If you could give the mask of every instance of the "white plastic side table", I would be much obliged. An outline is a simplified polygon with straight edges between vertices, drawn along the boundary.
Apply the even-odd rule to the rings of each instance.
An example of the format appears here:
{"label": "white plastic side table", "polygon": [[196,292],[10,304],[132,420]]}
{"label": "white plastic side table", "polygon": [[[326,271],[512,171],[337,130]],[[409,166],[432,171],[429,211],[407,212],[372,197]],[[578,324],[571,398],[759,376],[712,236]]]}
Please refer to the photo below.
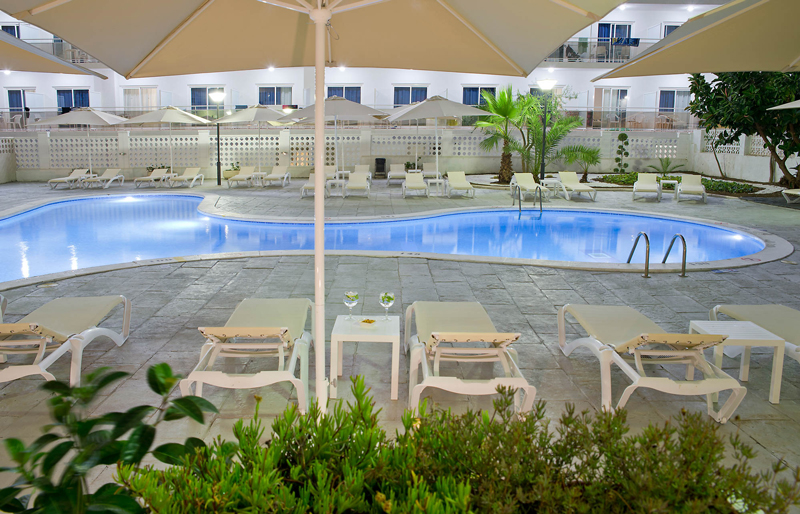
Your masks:
{"label": "white plastic side table", "polygon": [[749,366],[752,347],[774,347],[769,402],[775,404],[779,403],[785,347],[785,340],[749,321],[690,321],[690,333],[728,335],[727,339],[720,344],[713,347],[715,364],[720,370],[722,365],[723,350],[725,346],[744,346],[744,351],[741,358],[739,381],[744,382],[748,381],[749,375]]}
{"label": "white plastic side table", "polygon": [[[445,196],[447,193],[447,184],[445,179],[436,178],[432,178],[427,180],[428,186],[431,187],[435,185],[436,189],[436,196]],[[430,193],[433,195],[433,192]]]}
{"label": "white plastic side table", "polygon": [[365,342],[392,343],[391,400],[398,400],[399,366],[400,332],[400,316],[389,316],[389,320],[385,322],[383,314],[369,318],[376,321],[371,324],[360,323],[366,316],[354,316],[353,320],[349,320],[347,315],[338,315],[331,334],[331,357],[330,374],[331,378],[330,393],[330,398],[337,398],[338,381],[342,373],[343,362],[342,364],[343,342]]}
{"label": "white plastic side table", "polygon": [[552,191],[553,198],[557,198],[559,189],[560,188],[564,196],[564,198],[568,200],[570,198],[569,194],[566,189],[563,185],[560,180],[553,178],[546,178],[541,181],[541,185],[546,187]]}
{"label": "white plastic side table", "polygon": [[666,180],[662,179],[660,182],[663,190],[663,186],[666,184],[671,184],[674,186],[673,189],[674,198],[677,199],[678,195],[678,187],[679,181],[675,180]]}
{"label": "white plastic side table", "polygon": [[329,197],[333,195],[334,191],[333,188],[337,188],[338,193],[343,197],[345,196],[345,186],[347,181],[343,179],[332,179],[326,181],[326,190]]}

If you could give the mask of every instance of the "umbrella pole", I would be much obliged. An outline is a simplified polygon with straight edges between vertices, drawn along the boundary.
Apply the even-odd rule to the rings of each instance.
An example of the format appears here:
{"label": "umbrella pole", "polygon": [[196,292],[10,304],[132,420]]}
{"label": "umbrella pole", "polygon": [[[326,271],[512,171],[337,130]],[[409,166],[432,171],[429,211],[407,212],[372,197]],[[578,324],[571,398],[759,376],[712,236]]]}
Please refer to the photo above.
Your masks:
{"label": "umbrella pole", "polygon": [[314,327],[313,334],[314,340],[316,399],[321,413],[325,413],[327,405],[328,391],[325,362],[326,358],[325,305],[325,281],[324,228],[324,202],[325,180],[324,166],[325,150],[324,132],[325,128],[325,105],[324,98],[326,25],[332,15],[329,9],[318,8],[310,11],[310,16],[315,25],[315,150],[314,239],[315,301],[313,321]]}
{"label": "umbrella pole", "polygon": [[90,136],[90,132],[89,131],[90,127],[87,123],[87,147],[89,163],[89,174],[93,173],[92,168],[92,157]]}
{"label": "umbrella pole", "polygon": [[258,168],[260,174],[261,172],[262,154],[261,131],[261,124],[259,120],[258,125],[258,144],[257,148],[258,156]]}
{"label": "umbrella pole", "polygon": [[436,157],[436,169],[437,175],[441,176],[439,168],[439,156],[438,133],[438,117],[435,118],[435,131],[434,146]]}
{"label": "umbrella pole", "polygon": [[172,126],[172,122],[170,122],[169,125],[169,138],[170,160],[170,168],[169,172],[172,173],[173,171],[173,158],[172,137],[172,131],[171,133]]}
{"label": "umbrella pole", "polygon": [[419,120],[417,119],[415,120],[416,130],[415,152],[414,170],[415,169],[417,168],[418,160],[418,156],[419,134],[419,130],[418,132],[419,124]]}
{"label": "umbrella pole", "polygon": [[339,144],[338,137],[338,116],[334,116],[334,137],[335,167],[338,175],[339,167],[338,148]]}

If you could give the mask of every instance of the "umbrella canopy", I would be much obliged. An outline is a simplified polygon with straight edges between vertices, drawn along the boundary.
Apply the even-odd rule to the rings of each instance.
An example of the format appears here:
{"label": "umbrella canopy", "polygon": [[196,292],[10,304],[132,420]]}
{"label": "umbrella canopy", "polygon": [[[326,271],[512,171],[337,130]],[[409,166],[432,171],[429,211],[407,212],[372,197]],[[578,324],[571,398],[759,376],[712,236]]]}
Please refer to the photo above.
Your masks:
{"label": "umbrella canopy", "polygon": [[[325,98],[324,104],[326,120],[352,121],[376,121],[376,117],[387,117],[386,113],[352,101],[336,96]],[[315,103],[302,109],[297,110],[281,118],[280,121],[290,121],[304,119],[313,117],[315,113]]]}
{"label": "umbrella canopy", "polygon": [[[571,36],[603,17],[626,0],[365,0],[146,0],[109,2],[105,0],[0,0],[0,8],[17,18],[40,27],[85,50],[126,78],[313,65],[315,69],[315,99],[324,99],[325,66],[335,63],[353,67],[397,68],[526,76],[553,50]],[[321,339],[325,333],[324,226],[324,145],[314,145],[315,180],[314,223],[315,312],[314,331]],[[326,410],[327,388],[324,344],[315,347],[317,401],[322,412]],[[315,141],[324,140],[324,109],[315,109]],[[402,27],[402,32],[387,29],[387,25]],[[234,26],[237,30],[219,30]]]}
{"label": "umbrella canopy", "polygon": [[800,100],[780,105],[767,109],[770,110],[775,110],[796,109],[800,109]]}
{"label": "umbrella canopy", "polygon": [[[101,0],[0,0],[0,8],[18,19],[40,27],[85,50],[126,78],[158,76],[280,67],[309,66],[315,65],[315,36],[308,14],[317,7],[329,11],[333,35],[326,59],[352,67],[382,67],[524,76],[565,40],[608,13],[626,0],[404,0],[205,0],[146,0],[109,2]],[[402,33],[387,29],[387,24],[402,28]],[[236,30],[219,30],[234,26]]]}
{"label": "umbrella canopy", "polygon": [[102,126],[109,126],[128,121],[127,119],[113,114],[103,112],[90,107],[72,109],[70,112],[29,124],[32,125],[55,125],[62,124]]}
{"label": "umbrella canopy", "polygon": [[636,58],[595,79],[689,73],[707,73],[753,71],[800,71],[800,32],[797,28],[797,21],[800,16],[800,3],[796,0],[736,0],[693,18]]}
{"label": "umbrella canopy", "polygon": [[439,171],[438,160],[439,162],[438,135],[438,119],[443,118],[450,118],[468,116],[487,116],[487,112],[468,105],[448,100],[440,96],[433,96],[420,103],[392,115],[387,120],[391,122],[410,120],[434,118],[435,122],[436,170]]}
{"label": "umbrella canopy", "polygon": [[[67,113],[51,118],[32,123],[30,125],[56,125],[61,124],[86,125],[87,129],[87,139],[90,139],[89,126],[106,126],[115,125],[122,122],[127,121],[126,118],[96,110],[90,107],[74,109]],[[88,151],[89,170],[92,172],[92,153],[90,147]]]}
{"label": "umbrella canopy", "polygon": [[104,79],[108,78],[101,74],[62,60],[57,57],[19,39],[4,31],[0,31],[0,70],[73,74],[81,74],[92,75]]}

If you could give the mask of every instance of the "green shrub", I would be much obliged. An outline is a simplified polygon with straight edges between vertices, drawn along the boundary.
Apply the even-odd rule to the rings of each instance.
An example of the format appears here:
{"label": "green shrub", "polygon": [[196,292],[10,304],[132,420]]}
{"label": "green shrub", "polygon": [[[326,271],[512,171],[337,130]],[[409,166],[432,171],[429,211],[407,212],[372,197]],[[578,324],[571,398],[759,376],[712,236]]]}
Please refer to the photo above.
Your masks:
{"label": "green shrub", "polygon": [[[746,193],[754,193],[760,189],[749,184],[702,178],[701,181],[705,187],[707,192],[718,192],[739,194]],[[632,173],[614,174],[609,174],[601,176],[597,180],[603,182],[621,185],[632,186],[638,179],[638,172],[630,172]],[[680,182],[681,176],[666,175],[659,178],[659,180],[672,180]],[[673,190],[675,185],[669,184],[664,184],[663,190]]]}
{"label": "green shrub", "polygon": [[623,185],[628,185],[632,186],[638,179],[638,173],[634,172],[629,173],[615,174],[603,175],[596,180],[603,182],[616,184]]}
{"label": "green shrub", "polygon": [[257,414],[249,423],[238,422],[233,429],[237,444],[220,440],[183,458],[181,464],[162,470],[124,465],[118,466],[117,482],[151,511],[162,513],[274,512],[422,513],[491,512],[503,513],[621,512],[785,512],[800,500],[800,476],[796,473],[792,482],[775,478],[787,468],[782,462],[760,475],[752,471],[749,462],[755,453],[735,436],[730,439],[732,463],[725,465],[726,445],[715,424],[700,414],[683,413],[672,422],[649,426],[636,436],[628,434],[625,411],[598,414],[576,413],[572,405],[552,426],[540,401],[529,414],[518,418],[513,412],[513,392],[502,389],[493,414],[478,411],[456,416],[449,411],[425,412],[418,417],[407,411],[403,418],[404,431],[391,440],[378,424],[378,414],[360,378],[353,385],[355,400],[345,408],[341,403],[323,417],[315,406],[304,417],[291,405],[273,424],[273,436],[261,445],[264,430]]}
{"label": "green shrub", "polygon": [[628,135],[624,133],[620,133],[617,138],[619,142],[616,153],[615,161],[616,165],[613,171],[617,173],[626,173],[629,165],[628,163],[624,162],[624,158],[630,157],[627,148],[629,146]]}

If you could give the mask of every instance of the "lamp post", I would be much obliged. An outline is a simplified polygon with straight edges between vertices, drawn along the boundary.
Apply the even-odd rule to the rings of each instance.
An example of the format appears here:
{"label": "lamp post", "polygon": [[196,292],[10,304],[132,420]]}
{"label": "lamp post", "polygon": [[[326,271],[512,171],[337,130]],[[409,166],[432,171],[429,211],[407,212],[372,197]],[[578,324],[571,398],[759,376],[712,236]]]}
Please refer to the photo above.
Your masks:
{"label": "lamp post", "polygon": [[217,131],[217,169],[217,185],[220,186],[222,177],[221,166],[220,143],[220,125],[218,121],[219,119],[219,111],[220,105],[225,98],[225,94],[224,90],[219,90],[209,93],[210,98],[217,106],[217,121],[216,125]]}
{"label": "lamp post", "polygon": [[554,79],[542,79],[537,81],[538,86],[544,93],[544,108],[542,124],[543,136],[543,142],[541,152],[541,160],[540,183],[545,179],[545,158],[546,136],[547,129],[546,125],[547,121],[547,110],[548,100],[547,93],[556,85],[557,81]]}

